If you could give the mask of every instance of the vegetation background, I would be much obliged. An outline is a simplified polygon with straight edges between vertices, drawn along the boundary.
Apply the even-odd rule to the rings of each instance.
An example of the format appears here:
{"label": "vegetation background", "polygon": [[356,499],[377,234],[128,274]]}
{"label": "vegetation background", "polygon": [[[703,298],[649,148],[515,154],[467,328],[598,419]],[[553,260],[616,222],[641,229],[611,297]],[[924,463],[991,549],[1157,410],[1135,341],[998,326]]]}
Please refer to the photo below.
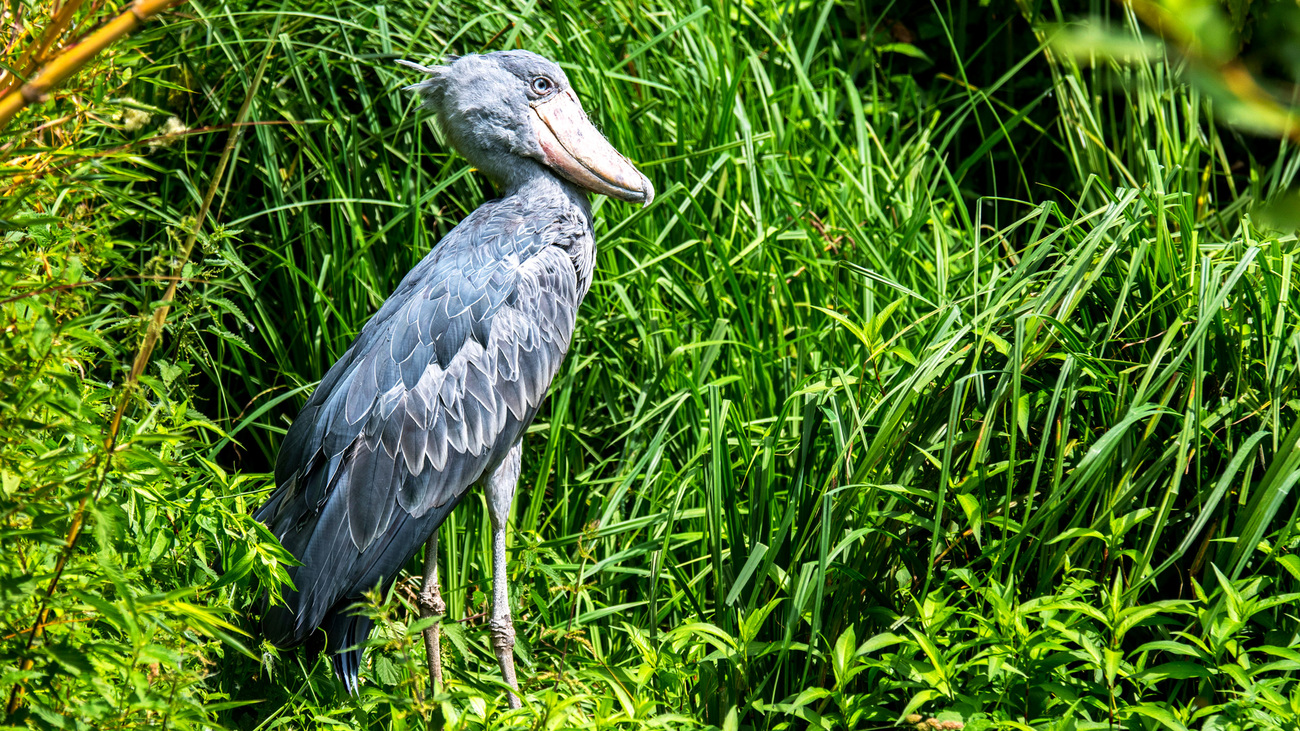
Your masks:
{"label": "vegetation background", "polygon": [[[1300,729],[1299,378],[1294,109],[1300,66],[1294,1],[1133,0],[1130,4],[879,0],[510,0],[209,2],[190,0],[107,52],[0,132],[0,684],[8,728],[643,728]],[[319,658],[271,649],[255,635],[259,592],[283,575],[284,552],[248,514],[267,494],[276,445],[312,386],[408,269],[492,190],[454,154],[402,86],[412,79],[395,61],[520,46],[560,60],[594,119],[663,191],[645,211],[598,199],[599,268],[568,360],[526,442],[525,472],[509,540],[525,709],[508,713],[485,634],[487,513],[468,499],[443,529],[447,687],[430,695],[414,605],[419,565],[368,608],[381,619],[358,698],[349,697]],[[127,7],[103,0],[8,0],[0,11],[0,88]]]}

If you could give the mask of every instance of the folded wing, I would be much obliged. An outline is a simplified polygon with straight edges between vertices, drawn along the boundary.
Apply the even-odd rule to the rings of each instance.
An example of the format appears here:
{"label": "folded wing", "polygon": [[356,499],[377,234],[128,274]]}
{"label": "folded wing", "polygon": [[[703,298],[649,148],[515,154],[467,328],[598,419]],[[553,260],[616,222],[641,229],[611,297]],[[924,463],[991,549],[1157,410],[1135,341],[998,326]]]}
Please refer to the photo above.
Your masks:
{"label": "folded wing", "polygon": [[[328,372],[286,435],[276,466],[277,489],[256,514],[303,565],[290,570],[296,589],[285,595],[287,606],[268,608],[263,622],[267,638],[279,646],[299,645],[318,626],[330,633],[328,648],[337,651],[365,639],[370,627],[344,612],[369,588],[386,588],[466,491],[505,457],[533,417],[568,348],[581,295],[572,261],[562,249],[547,244],[519,218],[486,205],[464,221],[406,278],[341,359]],[[360,654],[346,654],[335,661],[352,684]]]}

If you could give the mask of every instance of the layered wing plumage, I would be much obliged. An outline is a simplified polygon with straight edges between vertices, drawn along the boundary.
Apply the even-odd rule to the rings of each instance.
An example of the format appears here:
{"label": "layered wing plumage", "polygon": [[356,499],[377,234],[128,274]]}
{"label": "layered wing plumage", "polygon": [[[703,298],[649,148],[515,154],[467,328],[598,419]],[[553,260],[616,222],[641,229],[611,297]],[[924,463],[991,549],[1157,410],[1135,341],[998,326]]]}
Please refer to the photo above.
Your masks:
{"label": "layered wing plumage", "polygon": [[[286,435],[275,468],[277,489],[256,515],[304,565],[290,569],[297,590],[286,595],[287,607],[269,607],[263,622],[267,638],[279,646],[299,645],[318,626],[326,627],[331,651],[354,645],[369,634],[369,624],[343,611],[377,584],[385,588],[472,485],[504,459],[535,414],[567,351],[584,285],[564,244],[575,235],[589,237],[589,229],[572,231],[560,221],[532,222],[508,200],[482,206],[450,233],[400,284],[341,359],[329,370]],[[340,674],[354,686],[359,653],[337,657]]]}

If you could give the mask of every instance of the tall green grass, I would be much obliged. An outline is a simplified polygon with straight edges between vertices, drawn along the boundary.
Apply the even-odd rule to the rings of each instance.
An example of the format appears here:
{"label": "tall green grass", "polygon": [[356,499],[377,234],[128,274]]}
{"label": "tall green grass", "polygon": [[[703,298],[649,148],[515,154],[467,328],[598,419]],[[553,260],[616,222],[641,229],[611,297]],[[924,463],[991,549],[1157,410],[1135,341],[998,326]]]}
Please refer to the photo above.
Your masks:
{"label": "tall green grass", "polygon": [[[67,618],[30,647],[4,640],[0,685],[29,684],[30,705],[8,720],[43,727],[61,715],[91,719],[85,697],[138,705],[98,725],[218,724],[225,727],[662,726],[889,728],[915,712],[980,728],[1296,728],[1300,654],[1296,394],[1294,235],[1259,225],[1251,211],[1291,187],[1300,161],[1288,144],[1245,140],[1215,124],[1211,107],[1165,57],[1087,67],[1049,46],[1069,12],[1043,17],[1013,4],[920,5],[572,2],[551,3],[285,4],[278,8],[194,3],[128,54],[136,103],[201,129],[226,123],[256,86],[245,128],[148,385],[129,413],[140,467],[113,466],[74,564],[86,583],[53,591]],[[509,542],[526,711],[507,716],[486,636],[488,524],[480,499],[467,500],[442,529],[448,693],[429,700],[416,628],[417,565],[372,609],[381,621],[360,699],[349,699],[318,659],[257,646],[254,621],[257,589],[277,573],[275,546],[245,516],[268,490],[276,445],[311,388],[409,268],[491,192],[400,89],[410,79],[394,59],[526,46],[560,61],[599,126],[663,191],[647,210],[597,200],[598,273],[568,359],[529,435]],[[56,242],[89,241],[98,273],[126,277],[163,270],[227,140],[223,128],[123,159],[105,181],[92,163],[71,170],[101,228],[80,239],[48,187],[5,199],[4,216],[40,210]],[[16,418],[37,408],[6,387],[5,526],[22,559],[6,569],[5,627],[24,628],[61,549],[66,507],[93,488],[86,471],[48,456],[53,444],[94,442]],[[78,344],[55,360],[15,356],[5,367],[36,384],[61,383],[86,412],[59,424],[99,423],[158,288],[128,277],[41,319],[26,298],[1,305],[14,342],[40,342],[42,326]],[[11,219],[8,292],[37,289],[44,275],[26,257],[53,249],[36,224]],[[101,150],[138,134],[108,126],[79,131]],[[179,663],[169,696],[148,667]],[[71,642],[88,642],[89,667],[69,660]],[[1115,24],[1137,34],[1135,20],[1116,10]],[[176,639],[149,644],[140,626]]]}

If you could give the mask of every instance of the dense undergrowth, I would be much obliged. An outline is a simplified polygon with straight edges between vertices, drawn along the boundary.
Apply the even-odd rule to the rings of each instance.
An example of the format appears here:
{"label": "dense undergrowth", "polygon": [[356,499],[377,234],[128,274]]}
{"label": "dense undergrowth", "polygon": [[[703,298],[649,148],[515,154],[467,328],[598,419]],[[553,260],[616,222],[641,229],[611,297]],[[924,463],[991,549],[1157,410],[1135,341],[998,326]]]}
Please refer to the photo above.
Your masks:
{"label": "dense undergrowth", "polygon": [[[1179,80],[1183,60],[1156,52],[1085,66],[1050,44],[1088,12],[1107,14],[1121,41],[1142,33],[1123,6],[1043,10],[1003,2],[926,5],[642,2],[184,4],[0,133],[0,681],[10,726],[45,728],[678,728],[934,728],[960,720],[965,728],[1296,729],[1300,715],[1300,559],[1294,484],[1300,477],[1296,236],[1267,214],[1294,184],[1300,160],[1290,143],[1242,136],[1216,123],[1209,100]],[[248,513],[267,493],[276,445],[310,389],[400,279],[459,219],[492,194],[400,89],[410,78],[392,61],[519,46],[560,59],[602,131],[644,169],[662,193],[647,210],[597,200],[598,272],[569,357],[528,437],[510,544],[525,710],[507,714],[486,634],[487,512],[469,499],[442,529],[449,686],[430,698],[414,608],[418,565],[370,609],[382,619],[355,700],[309,653],[277,652],[256,637],[257,592],[283,574],[281,550]],[[6,65],[14,69],[53,8],[24,0],[8,6]],[[171,282],[180,282],[159,344],[136,381],[130,374]],[[184,243],[212,184],[216,195],[191,252]],[[76,14],[72,36],[103,16],[97,3]]]}

